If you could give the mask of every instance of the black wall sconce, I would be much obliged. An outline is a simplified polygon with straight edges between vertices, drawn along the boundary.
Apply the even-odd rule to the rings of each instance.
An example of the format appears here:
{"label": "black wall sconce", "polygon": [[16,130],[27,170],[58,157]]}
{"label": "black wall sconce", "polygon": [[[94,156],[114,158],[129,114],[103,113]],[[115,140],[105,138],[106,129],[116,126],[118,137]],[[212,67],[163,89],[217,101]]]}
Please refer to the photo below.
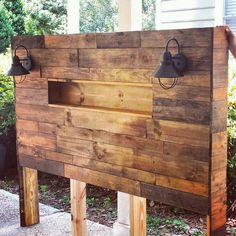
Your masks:
{"label": "black wall sconce", "polygon": [[[174,37],[167,42],[165,50],[163,57],[160,68],[156,69],[154,72],[154,77],[159,79],[158,80],[160,85],[163,89],[168,89],[172,88],[177,84],[178,78],[184,76],[183,73],[187,65],[187,61],[186,57],[182,54],[180,52],[180,46],[178,42]],[[178,49],[178,51],[176,55],[172,56],[168,49],[169,45],[169,43],[172,41],[176,42]],[[173,80],[172,84],[169,86],[167,86],[161,82],[161,78],[169,78]]]}
{"label": "black wall sconce", "polygon": [[[29,53],[28,49],[25,46],[21,45],[16,46],[16,47],[14,51],[13,61],[11,67],[8,72],[7,75],[9,76],[13,76],[13,77],[15,81],[15,76],[21,76],[21,78],[19,82],[16,83],[22,83],[25,79],[28,73],[29,74],[30,74],[29,70],[31,69],[32,65],[31,58],[29,57]],[[21,59],[16,55],[17,51],[19,48],[23,48],[26,52],[27,56],[25,58]]]}

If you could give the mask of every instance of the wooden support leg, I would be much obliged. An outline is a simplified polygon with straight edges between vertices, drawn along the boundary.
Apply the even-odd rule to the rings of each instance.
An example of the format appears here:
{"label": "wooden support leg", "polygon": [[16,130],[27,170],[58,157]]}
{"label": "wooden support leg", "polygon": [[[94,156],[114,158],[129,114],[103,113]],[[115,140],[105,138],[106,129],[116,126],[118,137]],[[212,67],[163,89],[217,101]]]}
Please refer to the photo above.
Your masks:
{"label": "wooden support leg", "polygon": [[29,226],[39,223],[39,212],[38,191],[38,183],[37,170],[24,167],[19,167],[20,193],[20,223],[22,227]]}
{"label": "wooden support leg", "polygon": [[146,236],[146,231],[147,233],[146,226],[146,198],[137,197],[137,196],[130,195],[130,236]]}
{"label": "wooden support leg", "polygon": [[71,179],[70,181],[71,197],[71,213],[72,231],[72,235],[75,236],[85,236],[86,234],[86,184],[82,182],[75,180]]}
{"label": "wooden support leg", "polygon": [[[226,234],[226,217],[224,216],[220,216],[216,218],[214,218],[214,216],[207,215],[207,236],[225,236]],[[218,222],[222,222],[221,223],[222,226],[217,226]]]}

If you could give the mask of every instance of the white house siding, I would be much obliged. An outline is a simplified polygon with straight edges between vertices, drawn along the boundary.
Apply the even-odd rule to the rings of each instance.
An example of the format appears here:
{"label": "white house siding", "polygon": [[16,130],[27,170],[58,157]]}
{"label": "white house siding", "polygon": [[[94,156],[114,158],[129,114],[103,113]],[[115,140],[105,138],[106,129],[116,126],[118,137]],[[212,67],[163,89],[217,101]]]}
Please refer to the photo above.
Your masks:
{"label": "white house siding", "polygon": [[157,29],[170,29],[183,28],[206,27],[211,27],[219,25],[226,24],[230,25],[236,32],[236,0],[157,0],[157,8],[156,25]]}
{"label": "white house siding", "polygon": [[229,25],[234,31],[236,34],[236,0],[226,0],[225,5],[225,17],[224,19],[227,25]]}

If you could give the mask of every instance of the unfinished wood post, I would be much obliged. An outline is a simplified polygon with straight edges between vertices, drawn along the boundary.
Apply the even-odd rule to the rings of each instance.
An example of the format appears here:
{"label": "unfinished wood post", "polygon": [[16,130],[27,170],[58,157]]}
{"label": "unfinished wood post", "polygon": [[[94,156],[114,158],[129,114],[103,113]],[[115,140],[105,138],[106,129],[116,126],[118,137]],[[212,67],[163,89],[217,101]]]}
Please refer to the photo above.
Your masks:
{"label": "unfinished wood post", "polygon": [[211,101],[212,111],[210,135],[211,144],[210,151],[210,174],[209,178],[210,184],[210,199],[209,214],[207,217],[207,236],[226,236],[226,212],[227,208],[226,201],[226,192],[227,188],[226,184],[227,156],[227,116],[228,112],[227,105],[227,84],[228,78],[227,74],[228,70],[228,46],[225,33],[225,27],[218,27],[213,29],[213,56],[211,84],[212,87],[211,92]]}
{"label": "unfinished wood post", "polygon": [[131,195],[130,198],[130,205],[131,209],[130,214],[130,235],[133,236],[146,236],[146,231],[147,233],[146,226],[146,198],[143,198]]}
{"label": "unfinished wood post", "polygon": [[71,179],[70,181],[71,201],[71,215],[72,231],[72,235],[75,236],[85,236],[86,234],[86,184],[82,182]]}
{"label": "unfinished wood post", "polygon": [[39,212],[38,191],[38,183],[37,170],[25,167],[19,167],[19,171],[20,191],[20,223],[22,227],[29,226],[39,223]]}

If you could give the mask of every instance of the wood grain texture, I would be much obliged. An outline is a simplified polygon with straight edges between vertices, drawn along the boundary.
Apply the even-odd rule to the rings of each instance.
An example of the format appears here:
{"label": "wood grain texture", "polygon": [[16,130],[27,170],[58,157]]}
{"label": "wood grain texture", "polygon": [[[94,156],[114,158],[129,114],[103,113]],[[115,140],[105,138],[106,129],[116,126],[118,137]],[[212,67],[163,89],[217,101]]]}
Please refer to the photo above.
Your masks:
{"label": "wood grain texture", "polygon": [[12,49],[15,49],[16,46],[21,45],[22,45],[29,49],[34,48],[44,48],[45,46],[44,40],[44,36],[43,35],[41,36],[18,36],[12,37],[11,42]]}
{"label": "wood grain texture", "polygon": [[146,203],[146,199],[144,198],[139,197],[135,196],[131,195],[133,196],[130,196],[130,236],[135,236],[137,235],[142,236],[146,236],[147,234],[147,225],[146,227],[147,222]]}
{"label": "wood grain texture", "polygon": [[71,179],[70,182],[70,186],[71,206],[71,218],[72,232],[72,236],[85,236],[87,231],[86,218],[86,184],[82,182]]}
{"label": "wood grain texture", "polygon": [[57,48],[64,49],[68,49],[87,48],[96,48],[96,34],[95,34],[89,33],[91,34],[80,34],[60,35],[46,35],[44,36],[45,40],[45,48],[52,48],[59,49]]}
{"label": "wood grain texture", "polygon": [[[227,146],[227,62],[228,57],[227,44],[223,27],[215,28],[134,32],[63,35],[51,35],[33,38],[19,37],[12,41],[27,44],[34,63],[34,68],[24,82],[16,86],[16,111],[20,161],[20,165],[107,188],[147,198],[208,215],[208,232],[212,235],[224,235],[225,215],[225,206]],[[157,79],[153,77],[153,72],[160,64],[167,41],[173,37],[177,38],[181,46],[181,50],[188,60],[188,67],[183,77],[179,78],[177,85],[171,90],[162,90]],[[170,53],[176,53],[176,45],[170,43]],[[19,49],[19,56],[26,56],[23,51]],[[144,228],[135,227],[138,231],[145,232]],[[163,78],[163,82],[169,84],[168,80]]]}
{"label": "wood grain texture", "polygon": [[20,223],[22,227],[34,225],[39,223],[39,212],[38,191],[38,181],[37,170],[25,167],[21,167],[20,169],[19,167],[19,177],[20,187],[19,191],[20,195]]}

